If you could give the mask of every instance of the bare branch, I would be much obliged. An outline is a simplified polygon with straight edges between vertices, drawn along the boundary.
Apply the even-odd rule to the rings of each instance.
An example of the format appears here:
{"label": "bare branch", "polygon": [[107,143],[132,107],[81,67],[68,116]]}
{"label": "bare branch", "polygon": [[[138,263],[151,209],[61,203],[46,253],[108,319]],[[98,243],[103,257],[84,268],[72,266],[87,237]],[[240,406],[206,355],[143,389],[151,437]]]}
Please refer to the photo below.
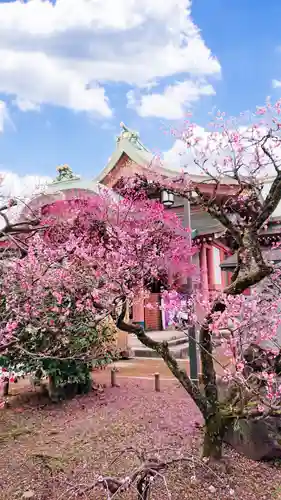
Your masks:
{"label": "bare branch", "polygon": [[208,402],[200,392],[198,388],[188,376],[186,371],[180,368],[176,360],[170,351],[167,342],[158,342],[149,337],[141,326],[137,325],[127,324],[124,320],[126,312],[125,300],[122,305],[122,311],[117,321],[117,328],[126,332],[135,334],[137,337],[145,346],[154,350],[161,356],[171,371],[195,402],[202,413],[205,417],[208,414],[209,406]]}
{"label": "bare branch", "polygon": [[260,229],[269,218],[275,210],[279,204],[281,199],[281,171],[279,171],[274,180],[264,202],[261,212],[257,216],[255,223],[254,221],[254,226],[257,231]]}

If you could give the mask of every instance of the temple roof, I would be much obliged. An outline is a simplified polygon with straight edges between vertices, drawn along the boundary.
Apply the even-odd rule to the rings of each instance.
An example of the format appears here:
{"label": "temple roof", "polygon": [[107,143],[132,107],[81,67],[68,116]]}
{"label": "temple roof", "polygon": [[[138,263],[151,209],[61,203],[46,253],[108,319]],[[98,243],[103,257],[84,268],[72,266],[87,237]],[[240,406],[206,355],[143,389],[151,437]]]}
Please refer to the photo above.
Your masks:
{"label": "temple roof", "polygon": [[[182,172],[182,168],[176,169],[171,167],[169,163],[159,158],[143,145],[139,137],[139,133],[129,129],[121,122],[120,126],[121,130],[120,134],[116,139],[116,148],[109,160],[107,164],[95,179],[98,182],[103,182],[105,179],[115,167],[118,162],[124,154],[127,155],[132,162],[142,167],[151,167],[153,171],[157,172],[163,175],[174,176],[178,173]],[[196,175],[188,175],[194,183],[199,183],[209,181],[210,184],[210,176],[194,174]],[[224,177],[221,181],[221,185],[235,185],[238,183],[229,177]]]}
{"label": "temple roof", "polygon": [[73,173],[71,169],[68,165],[63,165],[57,168],[58,174],[56,178],[45,186],[40,193],[31,199],[26,205],[21,213],[21,216],[26,216],[30,211],[30,207],[33,211],[47,205],[51,204],[59,200],[66,200],[70,199],[74,196],[77,198],[86,198],[91,196],[101,194],[105,191],[111,195],[113,199],[119,199],[120,196],[105,186],[89,179],[85,179]]}

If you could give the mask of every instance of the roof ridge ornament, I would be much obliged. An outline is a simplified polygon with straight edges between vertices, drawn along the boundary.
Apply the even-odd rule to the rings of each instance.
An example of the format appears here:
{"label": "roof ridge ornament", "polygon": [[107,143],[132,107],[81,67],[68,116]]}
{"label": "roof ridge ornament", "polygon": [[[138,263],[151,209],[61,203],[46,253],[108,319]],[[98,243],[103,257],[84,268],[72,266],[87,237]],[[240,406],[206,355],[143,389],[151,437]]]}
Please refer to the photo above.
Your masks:
{"label": "roof ridge ornament", "polygon": [[121,131],[120,135],[116,137],[116,142],[118,146],[120,142],[120,141],[124,139],[128,141],[137,149],[149,152],[149,150],[144,146],[140,140],[140,136],[139,132],[131,130],[122,122],[120,124]]}
{"label": "roof ridge ornament", "polygon": [[58,165],[56,169],[58,173],[56,177],[52,182],[53,183],[80,179],[80,176],[74,174],[70,166],[66,164],[62,164],[64,165]]}

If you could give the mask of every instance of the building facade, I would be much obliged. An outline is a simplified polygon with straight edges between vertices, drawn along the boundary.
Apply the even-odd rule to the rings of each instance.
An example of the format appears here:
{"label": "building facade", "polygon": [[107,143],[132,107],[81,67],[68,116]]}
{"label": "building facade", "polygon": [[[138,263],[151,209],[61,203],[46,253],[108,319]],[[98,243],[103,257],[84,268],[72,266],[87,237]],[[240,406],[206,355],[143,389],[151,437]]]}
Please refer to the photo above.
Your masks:
{"label": "building facade", "polygon": [[[98,194],[101,186],[108,188],[114,197],[114,189],[120,178],[131,177],[136,174],[146,174],[149,168],[150,177],[154,171],[154,155],[141,143],[138,133],[130,130],[121,123],[121,132],[116,141],[116,146],[107,164],[94,181],[82,179],[73,173],[66,164],[58,168],[58,175],[39,195],[34,197],[23,210],[22,216],[26,216],[28,209],[40,209],[45,216],[56,211],[56,201],[70,200],[74,197],[85,199]],[[232,254],[225,236],[225,228],[207,213],[197,206],[189,206],[186,200],[175,195],[167,208],[176,214],[182,222],[183,227],[192,227],[192,239],[196,249],[193,261],[197,268],[200,279],[199,285],[206,300],[213,291],[222,290],[230,281],[232,273],[235,267],[236,257]],[[168,320],[162,307],[164,298],[160,284],[155,283],[155,287],[151,289],[150,296],[146,298],[141,297],[133,303],[130,312],[131,320],[144,326],[147,331],[158,331],[171,328]],[[267,231],[261,234],[261,238],[266,250],[272,243],[281,240],[281,205],[276,211]],[[219,184],[215,197],[226,199],[236,192],[236,188],[229,178]],[[197,183],[200,190],[206,194],[212,194],[213,187],[209,184],[204,184],[204,176],[192,176],[193,185]],[[125,332],[117,331],[117,347],[125,352],[128,347],[128,337]],[[175,171],[169,169],[169,165],[162,163],[155,166],[155,172],[168,176],[175,176]],[[281,250],[276,250],[271,260],[281,261]],[[152,193],[153,198],[158,197],[163,202],[163,192]],[[205,315],[205,311],[198,310],[199,321]],[[270,187],[269,179],[264,189],[266,195]],[[186,283],[187,277],[182,277],[182,284]],[[6,247],[5,241],[0,246]]]}
{"label": "building facade", "polygon": [[[173,203],[166,209],[173,211],[182,221],[183,227],[187,226],[190,222],[193,233],[193,243],[197,249],[197,254],[192,258],[200,271],[202,291],[207,299],[211,291],[223,289],[229,279],[230,273],[221,270],[221,264],[231,253],[224,238],[225,229],[219,222],[215,220],[206,212],[196,206],[187,207],[186,200],[179,197],[173,197]],[[169,170],[169,166],[162,163],[160,167],[153,164],[153,154],[141,143],[138,133],[130,130],[121,123],[121,133],[116,142],[116,148],[105,167],[100,173],[95,180],[113,190],[120,178],[130,177],[136,174],[146,174],[149,168],[150,177],[155,172],[165,175],[175,175],[175,171]],[[147,299],[139,299],[134,303],[131,313],[131,320],[144,326],[146,330],[160,330],[169,328],[169,324],[161,310],[162,297],[161,290],[156,287]],[[224,197],[231,196],[235,187],[227,180],[221,183],[217,192],[217,197]],[[192,181],[199,184],[201,190],[211,193],[213,187],[207,184],[202,184],[203,176],[193,176]],[[161,193],[153,193],[152,198],[158,196],[161,200]],[[156,307],[146,307],[148,303]],[[187,217],[187,210],[191,212]]]}

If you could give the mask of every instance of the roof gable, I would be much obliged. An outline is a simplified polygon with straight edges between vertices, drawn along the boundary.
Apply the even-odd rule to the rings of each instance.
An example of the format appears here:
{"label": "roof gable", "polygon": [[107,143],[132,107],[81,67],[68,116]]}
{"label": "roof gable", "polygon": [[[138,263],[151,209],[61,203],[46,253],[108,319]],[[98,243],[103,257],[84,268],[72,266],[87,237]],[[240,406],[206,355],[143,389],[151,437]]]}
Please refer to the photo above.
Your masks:
{"label": "roof gable", "polygon": [[[128,163],[134,164],[141,168],[140,170],[151,167],[151,171],[164,176],[173,177],[178,174],[182,173],[182,169],[170,168],[168,163],[159,159],[140,142],[138,133],[131,131],[123,124],[121,124],[122,131],[116,142],[117,146],[107,164],[95,179],[96,182],[100,182],[107,185],[110,176],[121,161],[123,155],[129,158]],[[211,191],[213,182],[208,175],[189,175],[189,177],[193,183],[200,185],[207,192]],[[221,180],[219,191],[223,191],[227,195],[231,194],[232,191],[236,189],[237,184],[231,177],[226,177]],[[132,172],[132,174],[137,172]],[[111,186],[113,185],[109,182]]]}
{"label": "roof gable", "polygon": [[128,139],[121,139],[117,146],[117,148],[114,152],[110,158],[108,163],[106,166],[95,179],[96,182],[103,182],[105,179],[112,171],[118,163],[124,153],[134,164],[141,166],[148,167],[151,162],[153,161],[153,157],[152,153],[135,148]]}

